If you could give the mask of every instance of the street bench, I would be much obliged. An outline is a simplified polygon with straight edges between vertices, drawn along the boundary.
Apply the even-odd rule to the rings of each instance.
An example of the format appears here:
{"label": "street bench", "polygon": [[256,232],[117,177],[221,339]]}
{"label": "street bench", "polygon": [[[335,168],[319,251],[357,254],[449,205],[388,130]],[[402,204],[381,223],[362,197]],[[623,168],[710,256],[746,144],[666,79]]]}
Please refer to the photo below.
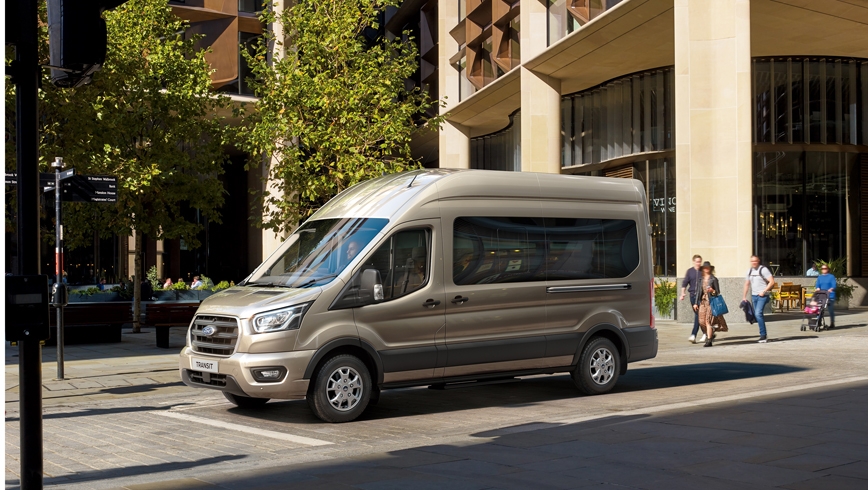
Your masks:
{"label": "street bench", "polygon": [[145,325],[154,326],[156,331],[156,345],[160,348],[170,348],[169,341],[169,329],[172,327],[188,327],[190,324],[199,306],[198,302],[194,303],[148,303],[145,308]]}
{"label": "street bench", "polygon": [[[122,333],[121,328],[123,324],[132,323],[132,307],[130,302],[95,302],[93,303],[72,303],[64,307],[64,345],[99,343],[110,343],[121,342]],[[52,308],[50,314],[50,320],[51,336],[45,345],[56,345],[57,341],[56,322],[56,309]]]}

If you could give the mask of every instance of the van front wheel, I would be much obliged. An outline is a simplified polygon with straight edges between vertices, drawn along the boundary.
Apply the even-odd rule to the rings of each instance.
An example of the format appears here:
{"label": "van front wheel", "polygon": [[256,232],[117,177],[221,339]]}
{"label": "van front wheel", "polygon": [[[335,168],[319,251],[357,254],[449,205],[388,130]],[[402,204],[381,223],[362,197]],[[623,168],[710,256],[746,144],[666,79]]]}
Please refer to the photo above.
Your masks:
{"label": "van front wheel", "polygon": [[572,377],[579,390],[588,395],[593,395],[605,393],[611,390],[615,385],[619,376],[620,368],[620,357],[617,349],[611,341],[603,337],[595,337],[587,344],[582,352],[578,365],[572,373]]}
{"label": "van front wheel", "polygon": [[307,397],[308,403],[314,414],[323,421],[334,423],[348,422],[357,418],[366,408],[369,403],[373,388],[370,374],[364,363],[356,357],[348,354],[341,354],[331,358],[322,365],[315,376],[313,386]]}

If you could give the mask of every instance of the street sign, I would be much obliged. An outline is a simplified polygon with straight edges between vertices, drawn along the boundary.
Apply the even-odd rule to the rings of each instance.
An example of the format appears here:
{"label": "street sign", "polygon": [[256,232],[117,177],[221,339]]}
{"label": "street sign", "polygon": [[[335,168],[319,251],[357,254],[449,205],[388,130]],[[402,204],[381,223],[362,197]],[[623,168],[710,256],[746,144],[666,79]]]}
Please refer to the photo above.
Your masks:
{"label": "street sign", "polygon": [[[60,173],[62,184],[62,192],[61,201],[66,202],[87,202],[108,203],[117,202],[117,177],[104,175],[75,175],[73,168]],[[40,173],[40,185],[46,192],[54,189],[56,178],[54,173]],[[6,185],[17,185],[17,173],[6,173]]]}
{"label": "street sign", "polygon": [[62,189],[62,201],[67,202],[100,202],[104,203],[117,202],[117,178],[113,176],[85,175],[75,175],[63,182]]}

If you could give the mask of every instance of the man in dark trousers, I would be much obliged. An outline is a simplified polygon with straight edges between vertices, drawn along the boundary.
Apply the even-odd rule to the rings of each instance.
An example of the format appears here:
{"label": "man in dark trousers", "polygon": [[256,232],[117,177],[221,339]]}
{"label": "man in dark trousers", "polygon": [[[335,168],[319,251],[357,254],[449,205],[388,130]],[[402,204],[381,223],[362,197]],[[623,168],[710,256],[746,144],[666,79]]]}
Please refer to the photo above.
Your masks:
{"label": "man in dark trousers", "polygon": [[[693,267],[688,269],[682,282],[680,300],[684,301],[686,292],[689,294],[691,305],[695,304],[696,296],[701,278],[700,268],[702,264],[702,257],[699,255],[693,255]],[[688,339],[691,343],[695,343],[699,328],[699,312],[694,310],[694,323],[691,335]]]}

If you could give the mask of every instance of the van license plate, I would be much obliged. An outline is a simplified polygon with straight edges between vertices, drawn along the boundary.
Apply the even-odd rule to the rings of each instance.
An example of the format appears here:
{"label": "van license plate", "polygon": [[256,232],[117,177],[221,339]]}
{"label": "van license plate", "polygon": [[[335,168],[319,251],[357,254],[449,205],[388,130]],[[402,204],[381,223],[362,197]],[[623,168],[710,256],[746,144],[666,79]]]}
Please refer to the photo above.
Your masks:
{"label": "van license plate", "polygon": [[218,363],[217,361],[192,358],[192,366],[193,370],[218,374]]}

